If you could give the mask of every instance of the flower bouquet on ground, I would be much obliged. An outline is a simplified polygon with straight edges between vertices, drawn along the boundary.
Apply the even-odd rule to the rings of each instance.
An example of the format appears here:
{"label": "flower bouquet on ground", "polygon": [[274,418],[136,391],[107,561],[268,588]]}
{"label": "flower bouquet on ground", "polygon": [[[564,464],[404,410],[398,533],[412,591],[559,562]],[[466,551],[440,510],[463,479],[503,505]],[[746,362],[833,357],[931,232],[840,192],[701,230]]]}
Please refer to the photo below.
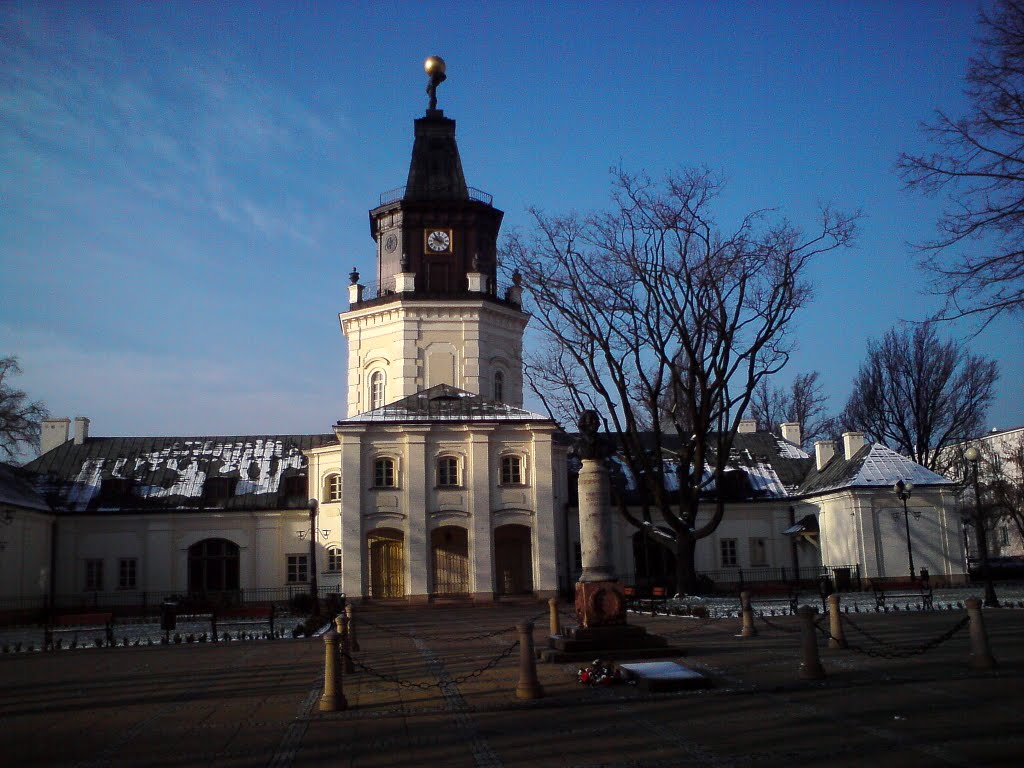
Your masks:
{"label": "flower bouquet on ground", "polygon": [[593,661],[589,666],[579,669],[578,674],[578,679],[581,684],[596,686],[606,686],[623,682],[623,678],[620,671],[614,667],[613,662],[599,659]]}

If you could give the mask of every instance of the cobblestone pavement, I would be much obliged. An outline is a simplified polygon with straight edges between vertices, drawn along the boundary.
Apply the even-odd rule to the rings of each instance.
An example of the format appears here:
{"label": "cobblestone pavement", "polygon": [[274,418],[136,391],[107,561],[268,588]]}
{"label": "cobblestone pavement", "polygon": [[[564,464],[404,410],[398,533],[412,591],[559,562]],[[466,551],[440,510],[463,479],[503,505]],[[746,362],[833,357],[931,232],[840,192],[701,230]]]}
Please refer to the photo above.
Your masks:
{"label": "cobblestone pavement", "polygon": [[[926,653],[913,653],[956,625],[963,613],[951,611],[851,615],[846,636],[861,650],[821,651],[826,680],[800,681],[796,618],[758,619],[756,638],[738,638],[739,620],[630,616],[688,651],[683,661],[713,678],[713,689],[649,695],[631,686],[588,688],[575,682],[576,664],[540,664],[537,671],[546,696],[535,701],[517,701],[518,654],[512,625],[536,617],[535,642],[541,646],[547,633],[545,605],[518,603],[491,606],[371,607],[359,610],[357,672],[344,678],[347,711],[321,714],[317,707],[322,684],[324,645],[321,639],[121,648],[0,656],[0,752],[6,765],[29,766],[539,766],[617,767],[652,766],[1019,766],[1024,747],[1020,716],[1024,678],[1024,611],[995,609],[984,612],[998,669],[981,673],[968,668],[969,640],[966,628]],[[908,656],[896,659],[864,653],[883,649]]]}

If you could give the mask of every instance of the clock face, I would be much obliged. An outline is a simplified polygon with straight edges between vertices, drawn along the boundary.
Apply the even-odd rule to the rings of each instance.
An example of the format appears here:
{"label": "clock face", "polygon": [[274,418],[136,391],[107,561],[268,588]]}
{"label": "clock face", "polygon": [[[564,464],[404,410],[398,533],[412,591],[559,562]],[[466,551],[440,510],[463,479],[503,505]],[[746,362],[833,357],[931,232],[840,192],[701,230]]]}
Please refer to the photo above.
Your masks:
{"label": "clock face", "polygon": [[426,241],[427,246],[431,251],[440,253],[450,251],[451,249],[451,235],[449,230],[436,230],[428,233]]}
{"label": "clock face", "polygon": [[398,242],[397,236],[394,234],[389,234],[386,238],[384,244],[385,250],[390,253],[390,252],[394,252],[397,246]]}

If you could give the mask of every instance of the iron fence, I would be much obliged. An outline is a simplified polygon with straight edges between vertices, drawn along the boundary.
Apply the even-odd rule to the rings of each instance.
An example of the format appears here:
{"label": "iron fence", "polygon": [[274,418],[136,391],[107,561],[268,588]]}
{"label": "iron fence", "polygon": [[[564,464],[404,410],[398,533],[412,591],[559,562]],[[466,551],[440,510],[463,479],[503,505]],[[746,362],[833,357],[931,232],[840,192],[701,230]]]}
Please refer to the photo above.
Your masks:
{"label": "iron fence", "polygon": [[740,567],[701,571],[700,575],[706,577],[715,585],[728,585],[732,587],[742,587],[749,584],[761,584],[774,583],[783,584],[818,583],[824,578],[828,579],[832,588],[841,591],[862,589],[861,571],[859,564],[831,566],[811,566],[795,569],[782,566],[774,567]]}

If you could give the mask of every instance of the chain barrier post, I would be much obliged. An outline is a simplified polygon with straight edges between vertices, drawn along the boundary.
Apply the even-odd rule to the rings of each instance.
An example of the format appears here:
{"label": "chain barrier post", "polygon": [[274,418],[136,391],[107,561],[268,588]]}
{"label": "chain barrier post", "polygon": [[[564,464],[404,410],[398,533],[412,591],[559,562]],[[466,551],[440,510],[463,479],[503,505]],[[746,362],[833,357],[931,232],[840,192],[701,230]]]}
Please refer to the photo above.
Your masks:
{"label": "chain barrier post", "polygon": [[801,622],[801,637],[802,661],[799,670],[800,679],[811,680],[823,679],[826,675],[820,661],[814,621],[818,611],[816,607],[805,605],[798,608],[797,612]]}
{"label": "chain barrier post", "polygon": [[548,603],[549,609],[550,636],[557,636],[561,634],[560,629],[560,620],[558,610],[558,604],[556,598],[549,598]]}
{"label": "chain barrier post", "polygon": [[742,624],[741,637],[746,638],[753,637],[758,634],[757,630],[754,625],[754,619],[751,604],[751,596],[749,591],[745,590],[740,593]]}
{"label": "chain barrier post", "polygon": [[348,634],[348,650],[351,652],[359,652],[361,649],[357,638],[352,603],[345,604],[346,625]]}
{"label": "chain barrier post", "polygon": [[848,645],[845,637],[840,610],[840,594],[835,592],[827,597],[828,605],[830,631],[829,648],[834,649],[847,649]]}
{"label": "chain barrier post", "polygon": [[343,678],[340,665],[338,663],[338,654],[340,635],[336,630],[330,629],[323,636],[325,647],[325,667],[324,688],[319,704],[319,710],[325,712],[342,711],[347,709],[348,705],[343,692]]}
{"label": "chain barrier post", "polygon": [[533,642],[533,632],[534,626],[533,622],[527,621],[516,624],[516,628],[519,634],[519,646],[520,650],[519,667],[519,678],[516,690],[516,699],[535,699],[544,697],[544,693],[537,677],[536,664]]}
{"label": "chain barrier post", "polygon": [[349,644],[348,631],[348,627],[345,613],[343,612],[337,615],[335,619],[335,623],[339,638],[339,650],[342,657],[342,663],[344,674],[351,674],[355,672],[351,656],[351,648]]}
{"label": "chain barrier post", "polygon": [[996,662],[991,653],[984,624],[981,607],[982,603],[978,598],[971,597],[965,601],[967,611],[970,622],[969,629],[971,646],[970,667],[974,669],[986,670],[995,668]]}

